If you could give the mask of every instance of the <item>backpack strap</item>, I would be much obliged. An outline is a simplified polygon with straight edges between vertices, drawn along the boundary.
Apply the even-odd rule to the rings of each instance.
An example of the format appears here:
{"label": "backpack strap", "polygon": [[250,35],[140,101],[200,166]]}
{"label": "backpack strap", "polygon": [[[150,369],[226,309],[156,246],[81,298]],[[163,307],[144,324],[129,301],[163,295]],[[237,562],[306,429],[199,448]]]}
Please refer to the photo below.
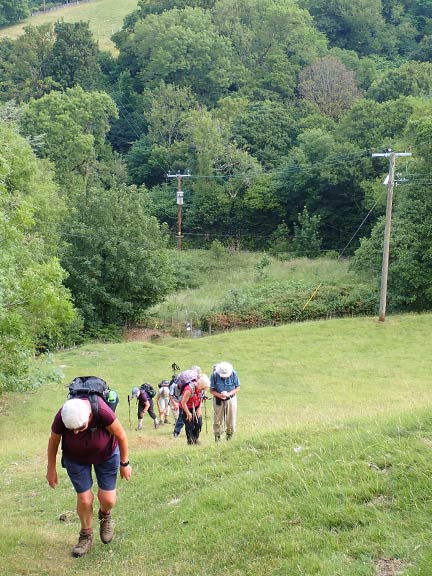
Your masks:
{"label": "backpack strap", "polygon": [[99,421],[99,410],[98,395],[96,394],[88,394],[88,399],[90,403],[92,412],[92,427],[91,425],[90,429],[93,433],[98,427]]}

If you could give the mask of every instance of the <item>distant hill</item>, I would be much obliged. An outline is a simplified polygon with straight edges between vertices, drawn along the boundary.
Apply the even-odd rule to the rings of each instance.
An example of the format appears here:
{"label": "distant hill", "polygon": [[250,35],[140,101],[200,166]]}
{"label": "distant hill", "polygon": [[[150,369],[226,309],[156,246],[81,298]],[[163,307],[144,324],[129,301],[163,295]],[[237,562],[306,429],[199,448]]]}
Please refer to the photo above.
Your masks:
{"label": "distant hill", "polygon": [[20,35],[23,31],[24,27],[29,25],[38,26],[47,22],[55,22],[62,19],[66,22],[88,21],[95,38],[99,43],[100,49],[114,51],[114,46],[110,39],[113,33],[117,32],[121,28],[125,16],[135,10],[138,6],[138,0],[94,0],[84,3],[75,3],[41,14],[36,15],[29,18],[20,24],[0,30],[0,38],[8,37],[14,39]]}

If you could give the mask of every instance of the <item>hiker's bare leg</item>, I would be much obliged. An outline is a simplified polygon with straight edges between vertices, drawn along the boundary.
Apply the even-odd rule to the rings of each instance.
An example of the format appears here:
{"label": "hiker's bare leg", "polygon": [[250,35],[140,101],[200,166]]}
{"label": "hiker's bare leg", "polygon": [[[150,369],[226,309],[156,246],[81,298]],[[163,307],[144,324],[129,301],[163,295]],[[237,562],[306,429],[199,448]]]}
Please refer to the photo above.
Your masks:
{"label": "hiker's bare leg", "polygon": [[93,493],[91,489],[87,490],[87,491],[77,494],[77,513],[79,517],[81,524],[81,529],[88,529],[92,528],[93,520],[93,503],[94,497]]}

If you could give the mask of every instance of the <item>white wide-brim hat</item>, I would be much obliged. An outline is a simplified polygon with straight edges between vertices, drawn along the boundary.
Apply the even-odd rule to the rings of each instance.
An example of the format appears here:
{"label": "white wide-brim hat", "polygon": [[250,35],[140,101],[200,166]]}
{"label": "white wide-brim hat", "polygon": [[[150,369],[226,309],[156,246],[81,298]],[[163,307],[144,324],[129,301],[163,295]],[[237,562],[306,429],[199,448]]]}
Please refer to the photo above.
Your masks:
{"label": "white wide-brim hat", "polygon": [[230,363],[226,362],[221,362],[216,366],[216,370],[217,374],[223,378],[227,378],[231,376],[233,372],[233,367]]}

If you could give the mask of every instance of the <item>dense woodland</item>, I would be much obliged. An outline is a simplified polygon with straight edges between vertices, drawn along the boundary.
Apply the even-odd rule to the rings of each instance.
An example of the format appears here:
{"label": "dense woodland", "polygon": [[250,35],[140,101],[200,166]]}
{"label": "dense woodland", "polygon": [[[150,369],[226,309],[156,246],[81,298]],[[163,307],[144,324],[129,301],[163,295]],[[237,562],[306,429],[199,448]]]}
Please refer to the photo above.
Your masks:
{"label": "dense woodland", "polygon": [[[351,257],[354,268],[379,276],[381,267],[388,158],[372,158],[372,152],[410,150],[412,157],[397,160],[389,286],[391,309],[420,311],[432,308],[432,197],[430,193],[432,130],[432,1],[342,0],[140,0],[137,11],[127,16],[122,30],[113,36],[117,54],[101,52],[86,22],[28,26],[17,40],[0,40],[0,379],[0,390],[29,385],[28,364],[35,351],[76,342],[83,330],[90,334],[110,325],[120,326],[132,322],[179,284],[170,256],[177,230],[176,179],[167,175],[191,173],[181,181],[184,194],[182,230],[184,247],[209,248],[215,241],[241,249],[265,250],[279,257],[298,255],[314,258],[326,253]],[[1,25],[24,19],[37,4],[26,0],[0,0]]]}

